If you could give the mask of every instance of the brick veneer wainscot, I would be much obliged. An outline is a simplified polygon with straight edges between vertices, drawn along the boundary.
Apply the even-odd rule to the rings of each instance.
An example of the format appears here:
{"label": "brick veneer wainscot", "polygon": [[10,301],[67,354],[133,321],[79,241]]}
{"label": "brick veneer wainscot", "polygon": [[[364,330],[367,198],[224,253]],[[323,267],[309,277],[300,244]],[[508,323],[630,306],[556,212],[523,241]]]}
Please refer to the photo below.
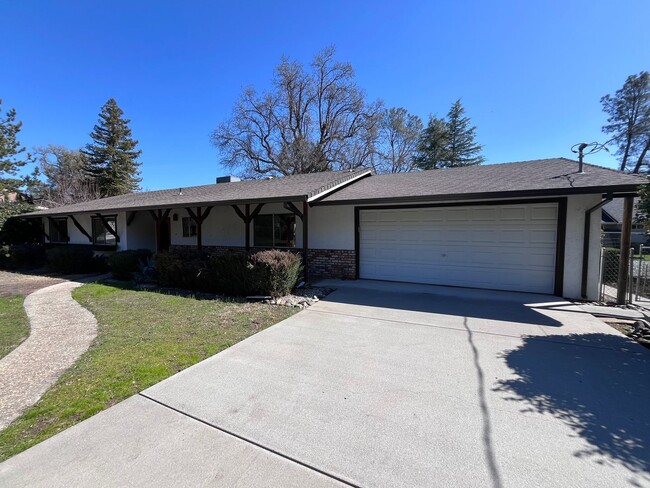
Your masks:
{"label": "brick veneer wainscot", "polygon": [[[316,249],[308,249],[309,271],[311,277],[321,279],[329,278],[336,279],[356,279],[356,260],[354,250]],[[226,254],[230,252],[245,252],[244,247],[214,246],[203,246],[203,250],[208,253],[218,256]],[[170,250],[196,249],[196,245],[172,245]],[[280,249],[302,254],[303,250],[295,248],[296,249]],[[261,248],[251,248],[253,253]]]}

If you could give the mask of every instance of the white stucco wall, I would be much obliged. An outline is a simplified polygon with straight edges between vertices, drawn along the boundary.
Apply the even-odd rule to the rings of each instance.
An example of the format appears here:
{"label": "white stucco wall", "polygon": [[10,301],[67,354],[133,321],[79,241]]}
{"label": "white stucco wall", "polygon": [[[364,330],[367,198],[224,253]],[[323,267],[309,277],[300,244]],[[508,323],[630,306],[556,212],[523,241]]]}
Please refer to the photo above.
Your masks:
{"label": "white stucco wall", "polygon": [[[355,239],[354,218],[354,206],[348,205],[312,206],[309,211],[309,248],[316,249],[354,250]],[[564,266],[564,297],[581,299],[582,260],[585,211],[602,200],[600,195],[580,195],[567,198],[567,218]],[[243,247],[245,243],[245,225],[230,206],[218,206],[213,208],[203,225],[203,245],[208,246],[224,246]],[[117,214],[118,233],[121,239],[117,250],[145,248],[155,249],[155,226],[150,216],[145,212],[139,212],[130,227],[126,227],[126,214],[122,212]],[[591,230],[588,299],[598,299],[601,215],[599,210],[592,215]],[[196,237],[182,238],[182,218],[189,216],[183,207],[171,211],[171,245],[196,245]],[[88,240],[68,218],[68,231],[71,244],[89,244]],[[281,203],[266,204],[259,214],[289,213]],[[302,221],[296,217],[296,248],[302,248]],[[77,220],[90,234],[92,230],[90,215],[78,215]],[[251,223],[251,247],[254,243],[254,229]],[[49,232],[49,222],[44,218],[45,229]],[[293,202],[301,210],[302,202]],[[178,214],[178,219],[174,221],[173,214]]]}
{"label": "white stucco wall", "polygon": [[[154,251],[156,250],[155,224],[153,219],[149,213],[141,211],[137,213],[129,226],[126,226],[126,242],[128,242],[128,249],[148,249]],[[118,218],[118,228],[122,219]]]}
{"label": "white stucco wall", "polygon": [[[585,211],[603,200],[600,195],[580,195],[568,197],[567,204],[567,224],[564,267],[564,297],[581,299],[582,266],[583,254]],[[592,214],[591,220],[587,298],[591,300],[598,300],[599,288],[599,274],[601,239],[601,210],[599,209]]]}
{"label": "white stucco wall", "polygon": [[340,206],[323,206],[310,208],[309,221],[309,247],[315,249],[321,249],[354,250],[355,242],[354,215],[354,206]]}

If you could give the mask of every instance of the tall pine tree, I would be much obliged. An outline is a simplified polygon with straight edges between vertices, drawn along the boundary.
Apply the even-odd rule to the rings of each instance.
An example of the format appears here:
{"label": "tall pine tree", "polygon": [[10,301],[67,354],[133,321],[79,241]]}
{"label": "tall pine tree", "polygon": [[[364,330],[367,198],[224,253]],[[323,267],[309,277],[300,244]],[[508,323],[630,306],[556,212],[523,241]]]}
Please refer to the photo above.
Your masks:
{"label": "tall pine tree", "polygon": [[452,106],[449,111],[447,117],[448,147],[448,161],[446,167],[451,167],[470,166],[480,164],[486,160],[481,154],[482,146],[476,143],[474,139],[475,135],[476,127],[471,125],[471,121],[469,117],[465,116],[465,112],[459,98]]}
{"label": "tall pine tree", "polygon": [[128,126],[130,120],[123,118],[123,112],[119,107],[114,99],[110,98],[104,105],[99,116],[99,120],[90,136],[94,142],[88,144],[82,151],[88,158],[85,168],[86,173],[93,179],[97,188],[102,196],[112,196],[124,194],[140,190],[139,167],[141,163],[137,161],[142,151],[136,149],[138,141],[131,138],[131,130]]}
{"label": "tall pine tree", "polygon": [[416,155],[414,159],[415,166],[419,169],[425,170],[477,165],[486,160],[481,154],[482,146],[475,142],[475,135],[476,127],[471,125],[471,120],[466,114],[459,98],[451,107],[445,119],[430,117],[428,125],[422,132],[418,143]]}
{"label": "tall pine tree", "polygon": [[[19,170],[32,160],[30,155],[25,152],[25,148],[21,146],[17,138],[22,126],[22,122],[16,120],[16,112],[14,108],[7,110],[5,118],[0,118],[0,193],[10,191],[14,191],[25,184],[25,178],[17,177]],[[0,113],[2,101],[0,98]]]}

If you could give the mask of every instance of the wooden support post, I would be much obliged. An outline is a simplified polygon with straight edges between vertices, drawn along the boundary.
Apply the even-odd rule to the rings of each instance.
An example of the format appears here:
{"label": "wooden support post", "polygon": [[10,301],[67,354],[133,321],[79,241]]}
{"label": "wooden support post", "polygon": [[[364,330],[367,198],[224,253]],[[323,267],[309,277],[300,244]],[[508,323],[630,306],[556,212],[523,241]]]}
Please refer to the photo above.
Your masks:
{"label": "wooden support post", "polygon": [[205,208],[204,214],[200,206],[196,208],[196,213],[190,208],[186,206],[186,210],[190,216],[195,222],[197,226],[197,249],[202,251],[202,225],[205,220],[209,215],[212,208],[211,206]]}
{"label": "wooden support post", "polygon": [[309,273],[308,250],[308,217],[309,205],[306,199],[303,203],[302,219],[303,231],[303,256],[304,278],[305,283],[309,283]]}
{"label": "wooden support post", "polygon": [[250,224],[253,220],[259,213],[264,205],[264,203],[259,203],[256,207],[251,213],[250,208],[250,204],[245,204],[245,212],[242,212],[237,205],[232,205],[232,207],[245,224],[245,248],[247,252],[250,251]]}
{"label": "wooden support post", "polygon": [[90,243],[94,242],[91,236],[76,219],[73,215],[69,215],[69,216],[73,223],[82,234],[86,236]]}
{"label": "wooden support post", "polygon": [[620,245],[620,256],[617,289],[617,305],[624,305],[626,302],[626,297],[627,287],[632,285],[629,282],[629,267],[631,240],[632,218],[634,197],[629,196],[624,198],[624,203]]}
{"label": "wooden support post", "polygon": [[250,213],[250,204],[246,204],[245,207],[245,248],[246,252],[250,252],[250,220],[251,222]]}
{"label": "wooden support post", "polygon": [[149,212],[153,219],[155,223],[156,229],[156,240],[157,252],[162,252],[163,245],[162,244],[162,224],[169,216],[171,209],[167,209],[163,212],[160,208],[156,211],[150,209]]}

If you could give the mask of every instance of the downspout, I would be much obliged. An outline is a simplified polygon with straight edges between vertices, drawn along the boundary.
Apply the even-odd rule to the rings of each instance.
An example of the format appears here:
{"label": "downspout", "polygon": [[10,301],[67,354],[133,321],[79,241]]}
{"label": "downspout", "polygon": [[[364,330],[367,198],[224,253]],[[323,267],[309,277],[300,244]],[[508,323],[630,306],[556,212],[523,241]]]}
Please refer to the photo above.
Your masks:
{"label": "downspout", "polygon": [[589,257],[590,237],[591,217],[592,213],[601,208],[605,205],[613,200],[612,194],[608,194],[606,198],[597,204],[585,211],[584,228],[583,256],[581,290],[581,295],[583,299],[587,299],[588,273]]}

